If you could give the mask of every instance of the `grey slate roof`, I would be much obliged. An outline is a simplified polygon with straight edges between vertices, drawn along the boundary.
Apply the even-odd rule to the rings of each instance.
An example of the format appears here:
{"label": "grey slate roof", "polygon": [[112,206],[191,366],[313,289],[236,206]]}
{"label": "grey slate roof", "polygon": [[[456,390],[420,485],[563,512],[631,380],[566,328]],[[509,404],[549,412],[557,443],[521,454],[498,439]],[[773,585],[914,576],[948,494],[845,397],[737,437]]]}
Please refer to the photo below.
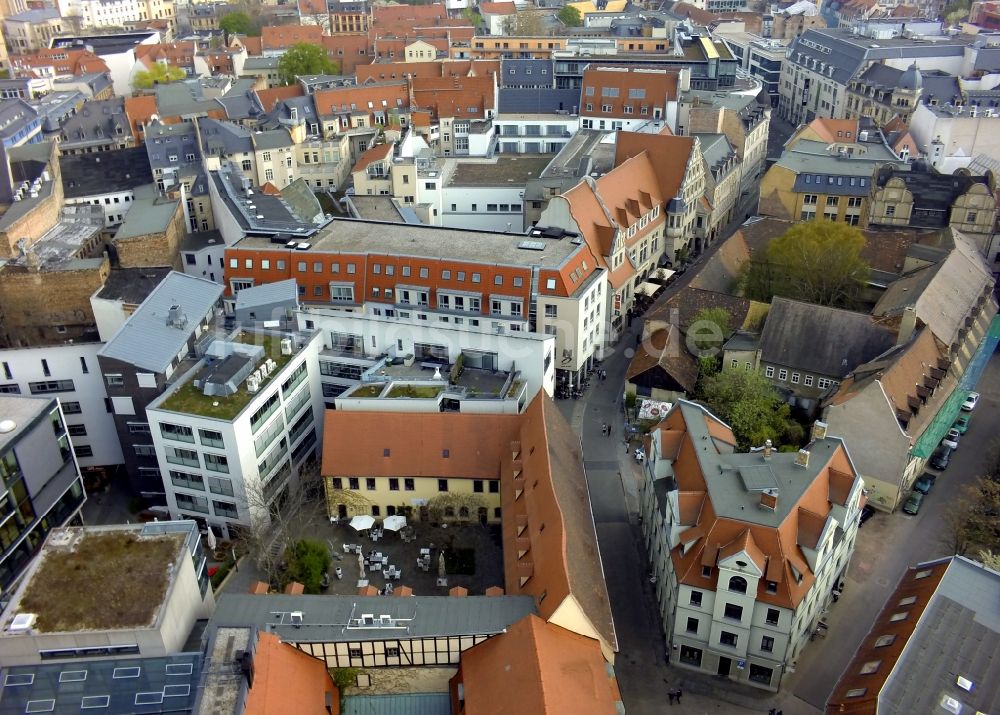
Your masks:
{"label": "grey slate roof", "polygon": [[155,91],[157,108],[160,115],[166,117],[175,116],[202,115],[221,106],[217,100],[211,99],[204,99],[201,94],[202,88],[197,81],[186,82],[182,81],[158,86]]}
{"label": "grey slate roof", "polygon": [[238,125],[228,121],[221,121],[203,117],[198,120],[202,142],[203,151],[206,155],[221,156],[228,156],[235,153],[253,153],[253,142],[249,131]]}
{"label": "grey slate roof", "polygon": [[[953,558],[879,696],[879,712],[895,715],[925,711],[931,708],[944,712],[944,707],[934,706],[947,695],[964,705],[962,712],[995,712],[1000,702],[997,686],[1000,681],[1000,574],[965,558],[958,556]],[[974,683],[969,692],[957,685],[957,675]]]}
{"label": "grey slate roof", "polygon": [[[0,686],[0,715],[21,715],[27,712],[79,713],[84,705],[95,708],[94,712],[133,713],[154,713],[158,712],[193,713],[199,691],[198,684],[202,668],[202,658],[200,653],[182,653],[163,657],[120,658],[18,666],[5,669],[5,685]],[[114,677],[117,668],[138,668],[138,677]],[[32,676],[30,684],[15,684],[19,676]],[[51,709],[28,709],[31,702],[35,708],[45,708],[46,701],[53,701]]]}
{"label": "grey slate roof", "polygon": [[252,137],[255,148],[259,150],[276,149],[293,146],[294,144],[287,129],[281,128],[277,129],[255,132]]}
{"label": "grey slate roof", "polygon": [[65,197],[73,198],[133,189],[153,183],[153,175],[149,165],[146,149],[142,146],[107,152],[62,155],[59,159]]}
{"label": "grey slate roof", "polygon": [[958,77],[937,70],[925,71],[921,70],[923,85],[921,100],[928,104],[932,99],[936,99],[939,104],[953,103],[963,95]]}
{"label": "grey slate roof", "polygon": [[31,24],[44,22],[48,20],[56,19],[60,17],[58,9],[54,8],[46,8],[42,9],[34,9],[6,17],[8,21],[31,23]]}
{"label": "grey slate roof", "polygon": [[914,164],[910,171],[899,173],[890,166],[881,167],[874,179],[880,188],[892,178],[897,176],[902,179],[913,196],[914,206],[908,225],[917,228],[943,228],[949,225],[952,206],[955,200],[977,183],[988,185],[986,176],[948,175],[926,170],[920,162]]}
{"label": "grey slate roof", "polygon": [[[147,152],[149,164],[152,169],[164,169],[197,162],[201,152],[197,142],[193,123],[183,122],[176,124],[162,124],[158,122],[152,122],[145,128],[145,145]],[[188,162],[187,157],[190,153],[195,155],[195,162]],[[176,161],[171,161],[170,156],[176,157]]]}
{"label": "grey slate roof", "polygon": [[500,81],[500,88],[554,88],[554,62],[550,59],[503,59]]}
{"label": "grey slate roof", "polygon": [[[674,409],[681,409],[692,444],[699,445],[711,441],[713,445],[696,449],[695,453],[716,517],[776,528],[785,521],[792,509],[798,509],[798,503],[837,448],[845,446],[843,440],[832,436],[811,442],[809,448],[811,456],[807,467],[800,467],[795,464],[796,455],[792,453],[774,453],[766,463],[760,453],[717,451],[724,448],[709,432],[706,420],[721,421],[700,405],[686,400],[677,400]],[[776,510],[760,509],[760,491],[750,491],[750,485],[755,489],[781,488]]]}
{"label": "grey slate roof", "polygon": [[31,104],[21,99],[7,99],[0,102],[0,137],[7,139],[11,138],[28,125],[38,119],[39,113]]}
{"label": "grey slate roof", "polygon": [[238,93],[230,93],[216,100],[225,108],[227,118],[231,120],[246,119],[259,116],[263,111],[256,94],[252,91],[245,91]]}
{"label": "grey slate roof", "polygon": [[29,103],[42,118],[42,131],[48,133],[59,131],[63,122],[76,111],[77,106],[82,104],[85,99],[85,95],[76,89],[67,91],[55,91]]}
{"label": "grey slate roof", "polygon": [[259,57],[253,56],[246,59],[244,63],[244,71],[251,70],[277,69],[280,60],[280,56],[263,56]]}
{"label": "grey slate roof", "polygon": [[775,297],[772,302],[760,339],[761,359],[764,363],[785,366],[791,369],[840,379],[858,366],[881,354],[895,343],[894,337],[888,330],[876,324],[869,314],[858,313]]}
{"label": "grey slate roof", "polygon": [[956,247],[939,263],[919,270],[889,285],[873,309],[872,314],[878,316],[897,316],[907,307],[914,307],[917,318],[930,328],[936,338],[947,346],[952,344],[971,309],[987,286],[994,282],[985,265],[982,256],[971,242],[956,230],[952,229]]}
{"label": "grey slate roof", "polygon": [[123,141],[132,137],[131,125],[124,111],[124,99],[119,96],[105,100],[93,100],[86,102],[74,116],[68,118],[62,127],[62,144],[68,146],[84,146],[92,144],[106,144],[110,140]]}
{"label": "grey slate roof", "polygon": [[[795,65],[812,65],[812,60],[834,68],[832,78],[837,82],[845,85],[858,75],[865,64],[882,60],[896,60],[941,57],[961,57],[970,43],[964,36],[945,37],[939,42],[917,44],[906,38],[882,39],[875,40],[864,36],[854,37],[849,31],[837,28],[811,28],[796,38],[789,46],[788,61]],[[826,50],[816,49],[807,43],[813,44]],[[803,61],[799,62],[799,54],[803,55]]]}
{"label": "grey slate roof", "polygon": [[558,111],[563,111],[570,113],[579,111],[580,101],[580,89],[529,89],[507,88],[501,87],[498,91],[498,112],[503,113],[517,114],[528,113],[552,113]]}
{"label": "grey slate roof", "polygon": [[[253,625],[276,634],[285,641],[293,643],[318,642],[322,643],[444,636],[497,634],[525,616],[535,613],[534,599],[529,596],[471,596],[460,598],[441,596],[420,596],[397,598],[355,596],[222,594],[209,626],[240,626]],[[382,614],[389,616],[395,627],[372,625],[366,627],[360,623],[361,614],[373,614],[376,622]],[[289,613],[299,611],[303,613],[301,627],[292,626]]]}
{"label": "grey slate roof", "polygon": [[[196,324],[213,311],[224,290],[224,285],[178,272],[171,272],[149,295],[100,351],[99,356],[119,360],[154,373],[163,373],[186,343]],[[186,330],[167,325],[168,310],[174,305],[179,305],[189,322]]]}

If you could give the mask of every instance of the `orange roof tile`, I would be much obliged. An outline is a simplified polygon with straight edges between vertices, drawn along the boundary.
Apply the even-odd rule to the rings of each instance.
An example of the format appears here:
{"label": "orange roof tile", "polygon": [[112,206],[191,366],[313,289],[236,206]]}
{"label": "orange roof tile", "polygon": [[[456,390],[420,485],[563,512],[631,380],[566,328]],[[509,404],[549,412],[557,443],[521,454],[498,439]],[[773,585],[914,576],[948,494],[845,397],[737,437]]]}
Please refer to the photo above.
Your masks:
{"label": "orange roof tile", "polygon": [[298,582],[293,581],[286,586],[283,592],[288,595],[304,595],[304,585]]}
{"label": "orange roof tile", "polygon": [[485,596],[501,596],[505,594],[505,590],[501,587],[495,586],[490,586],[485,591]]}
{"label": "orange roof tile", "polygon": [[265,112],[271,111],[281,101],[304,95],[304,90],[300,84],[296,83],[291,85],[260,90],[257,90],[257,96]]}
{"label": "orange roof tile", "polygon": [[[254,680],[246,698],[244,715],[272,715],[276,713],[294,713],[304,715],[339,715],[339,694],[324,662],[288,644],[283,643],[275,634],[260,632],[254,657]],[[328,699],[332,704],[332,711],[327,709]]]}
{"label": "orange roof tile", "polygon": [[452,597],[467,597],[469,592],[467,588],[460,586],[456,586],[449,589],[448,595]]}
{"label": "orange roof tile", "polygon": [[322,117],[350,113],[370,113],[377,111],[385,112],[409,107],[409,98],[406,83],[401,81],[383,83],[358,87],[345,87],[318,91],[313,96],[317,113]]}
{"label": "orange roof tile", "polygon": [[365,170],[370,165],[376,162],[383,161],[389,157],[392,151],[393,145],[388,143],[378,145],[367,150],[360,156],[352,169],[352,173]]}
{"label": "orange roof tile", "polygon": [[563,713],[615,714],[620,696],[616,681],[607,669],[598,642],[549,623],[534,615],[529,615],[507,628],[506,632],[462,652],[460,670],[452,680],[452,695],[455,699],[459,682],[463,687],[466,713],[529,713],[536,715]]}
{"label": "orange roof tile", "polygon": [[269,583],[261,581],[257,581],[251,584],[249,592],[255,595],[266,595],[269,591]]}
{"label": "orange roof tile", "polygon": [[[501,452],[521,419],[518,415],[492,415],[444,413],[424,414],[419,416],[420,429],[414,429],[415,417],[406,413],[384,412],[346,412],[328,411],[324,427],[323,474],[330,476],[389,476],[496,479],[499,471]],[[478,440],[474,436],[481,434],[495,435],[496,439]]]}
{"label": "orange roof tile", "polygon": [[261,33],[262,50],[286,49],[297,43],[320,44],[323,33],[323,29],[317,25],[284,25],[282,26],[270,26],[262,28]]}
{"label": "orange roof tile", "polygon": [[480,2],[478,6],[481,13],[492,15],[512,15],[516,14],[516,7],[514,2],[510,1],[504,1],[500,2]]}
{"label": "orange roof tile", "polygon": [[365,586],[358,589],[358,596],[376,596],[380,595],[379,589],[370,584]]}
{"label": "orange roof tile", "polygon": [[410,586],[402,585],[401,586],[395,587],[392,593],[393,596],[398,597],[410,597],[414,595],[413,590]]}
{"label": "orange roof tile", "polygon": [[379,63],[358,67],[355,73],[358,84],[370,82],[404,79],[408,76],[417,77],[487,76],[491,74],[496,75],[500,73],[500,62],[496,60],[446,60],[444,61]]}
{"label": "orange roof tile", "polygon": [[694,138],[690,137],[659,134],[653,135],[630,132],[618,132],[615,150],[615,165],[618,166],[628,159],[644,152],[648,154],[656,175],[661,196],[668,201],[676,197],[680,190],[694,146]]}
{"label": "orange roof tile", "polygon": [[[610,106],[610,111],[602,111],[600,116],[615,118],[633,118],[642,113],[642,107],[646,108],[645,115],[653,117],[655,107],[665,113],[668,100],[676,100],[678,94],[679,72],[651,72],[593,67],[585,70],[582,80],[582,93],[593,92],[593,97],[598,97],[602,106]],[[615,97],[603,96],[602,91],[604,87],[617,88],[619,93]],[[630,96],[637,91],[644,93],[643,99],[637,99]],[[597,99],[587,98],[587,102],[598,102]],[[581,111],[581,114],[593,114],[589,111]]]}
{"label": "orange roof tile", "polygon": [[271,182],[267,182],[260,187],[260,192],[266,195],[272,196],[276,196],[280,195],[280,190]]}

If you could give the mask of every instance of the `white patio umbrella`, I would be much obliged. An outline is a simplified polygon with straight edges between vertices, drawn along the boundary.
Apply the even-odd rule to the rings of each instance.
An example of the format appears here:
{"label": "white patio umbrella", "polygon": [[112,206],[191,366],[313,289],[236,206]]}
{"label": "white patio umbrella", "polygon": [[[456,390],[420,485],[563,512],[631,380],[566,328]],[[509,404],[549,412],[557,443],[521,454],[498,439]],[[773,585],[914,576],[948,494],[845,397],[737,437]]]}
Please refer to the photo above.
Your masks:
{"label": "white patio umbrella", "polygon": [[374,525],[375,519],[369,515],[357,515],[351,519],[350,526],[357,531],[361,531],[369,529]]}
{"label": "white patio umbrella", "polygon": [[438,573],[439,577],[444,578],[446,575],[446,569],[445,556],[443,550],[439,553],[438,566]]}
{"label": "white patio umbrella", "polygon": [[383,521],[382,525],[385,530],[393,531],[397,531],[406,526],[407,521],[405,516],[396,514],[386,517]]}

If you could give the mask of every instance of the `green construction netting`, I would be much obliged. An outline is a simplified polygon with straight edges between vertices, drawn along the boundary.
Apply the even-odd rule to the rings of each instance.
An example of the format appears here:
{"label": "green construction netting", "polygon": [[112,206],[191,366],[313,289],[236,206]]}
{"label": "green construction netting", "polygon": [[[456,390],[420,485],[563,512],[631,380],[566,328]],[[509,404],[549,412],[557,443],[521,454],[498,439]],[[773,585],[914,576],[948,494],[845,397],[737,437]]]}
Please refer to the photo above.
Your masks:
{"label": "green construction netting", "polygon": [[929,458],[954,422],[960,412],[961,406],[970,391],[974,391],[989,360],[992,356],[1000,339],[1000,315],[993,319],[988,331],[969,364],[957,387],[942,406],[933,420],[917,441],[911,451],[914,457]]}

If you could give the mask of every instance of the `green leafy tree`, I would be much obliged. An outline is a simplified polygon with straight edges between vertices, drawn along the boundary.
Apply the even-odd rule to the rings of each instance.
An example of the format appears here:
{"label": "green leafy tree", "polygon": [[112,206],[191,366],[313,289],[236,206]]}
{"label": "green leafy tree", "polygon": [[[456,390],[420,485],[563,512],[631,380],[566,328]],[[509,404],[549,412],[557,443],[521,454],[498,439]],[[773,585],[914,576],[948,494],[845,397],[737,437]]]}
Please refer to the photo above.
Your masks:
{"label": "green leafy tree", "polygon": [[142,70],[137,72],[133,84],[136,89],[149,89],[157,85],[166,84],[183,79],[187,76],[185,71],[178,67],[158,62],[154,62],[149,70]]}
{"label": "green leafy tree", "polygon": [[481,15],[470,7],[466,7],[462,12],[460,17],[472,23],[475,28],[478,28],[482,25],[483,19]]}
{"label": "green leafy tree", "polygon": [[694,354],[704,357],[706,352],[717,355],[726,339],[732,334],[731,321],[731,315],[723,308],[705,308],[697,313],[687,329],[686,335],[687,347]]}
{"label": "green leafy tree", "polygon": [[226,34],[227,38],[234,34],[254,36],[259,34],[259,30],[249,15],[244,12],[239,11],[226,14],[219,21],[219,26]]}
{"label": "green leafy tree", "polygon": [[777,444],[788,430],[789,406],[783,401],[770,383],[757,371],[725,370],[704,376],[699,388],[699,398],[708,405],[711,411],[730,425],[737,440],[737,447],[744,451],[755,446],[761,446],[768,439]]}
{"label": "green leafy tree", "polygon": [[843,223],[817,220],[797,224],[768,245],[762,258],[751,260],[744,270],[743,283],[744,294],[750,299],[768,302],[776,295],[821,305],[850,308],[856,304],[870,274],[870,266],[861,256],[866,237],[858,229]]}
{"label": "green leafy tree", "polygon": [[296,581],[303,584],[306,593],[316,594],[321,592],[321,582],[330,565],[330,556],[324,544],[318,541],[306,539],[302,539],[291,545],[286,552],[287,563],[288,567],[286,573],[287,582]]}
{"label": "green leafy tree", "polygon": [[542,15],[536,10],[522,10],[516,12],[515,16],[505,22],[505,26],[506,34],[517,36],[541,36],[545,34],[544,29],[544,21]]}
{"label": "green leafy tree", "polygon": [[280,59],[278,65],[279,76],[283,84],[288,85],[293,84],[298,76],[328,74],[339,74],[340,69],[339,64],[329,59],[326,50],[319,46],[306,43],[298,43],[291,46]]}
{"label": "green leafy tree", "polygon": [[583,19],[581,13],[574,7],[566,4],[557,14],[557,18],[565,25],[569,27],[580,27],[583,23]]}

